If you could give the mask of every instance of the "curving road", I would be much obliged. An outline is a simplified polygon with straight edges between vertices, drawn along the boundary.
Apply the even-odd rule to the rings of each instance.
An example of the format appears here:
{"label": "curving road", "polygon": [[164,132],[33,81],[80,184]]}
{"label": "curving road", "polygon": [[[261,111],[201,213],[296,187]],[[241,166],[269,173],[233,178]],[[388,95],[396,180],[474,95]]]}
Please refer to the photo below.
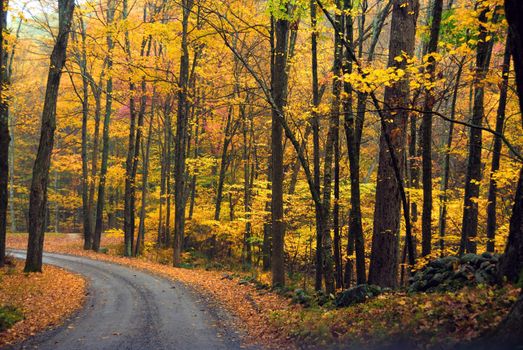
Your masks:
{"label": "curving road", "polygon": [[[228,317],[217,308],[211,306],[200,297],[179,283],[119,265],[72,256],[46,253],[44,257],[44,263],[55,265],[85,276],[88,281],[88,292],[83,309],[70,319],[62,326],[38,335],[14,347],[14,349],[69,350],[82,349],[95,350],[110,349],[174,349],[178,350],[217,349],[240,349],[238,337],[225,326]],[[14,256],[25,259],[25,252],[10,251]]]}

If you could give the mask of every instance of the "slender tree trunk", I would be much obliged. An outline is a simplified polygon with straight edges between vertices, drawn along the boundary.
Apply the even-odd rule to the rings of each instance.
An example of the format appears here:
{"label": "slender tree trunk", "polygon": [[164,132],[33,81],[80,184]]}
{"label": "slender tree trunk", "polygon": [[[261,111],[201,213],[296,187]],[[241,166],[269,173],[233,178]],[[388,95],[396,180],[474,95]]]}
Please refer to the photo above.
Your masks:
{"label": "slender tree trunk", "polygon": [[[311,37],[311,53],[312,59],[311,63],[312,73],[312,102],[313,106],[312,111],[311,123],[313,135],[313,157],[314,187],[318,194],[320,191],[320,158],[319,119],[316,109],[319,105],[320,99],[319,95],[318,72],[317,45],[317,8],[315,0],[311,0],[310,9],[311,7],[311,26],[313,30]],[[322,268],[323,256],[321,247],[322,245],[322,237],[321,208],[315,204],[316,226],[316,250],[315,263],[316,267],[315,280],[315,290],[318,291],[322,289],[323,270]]]}
{"label": "slender tree trunk", "polygon": [[173,265],[178,266],[181,262],[181,255],[183,248],[185,221],[185,191],[186,173],[185,169],[186,153],[186,146],[188,119],[188,105],[189,63],[188,36],[189,17],[195,0],[182,0],[183,13],[182,24],[182,33],[180,70],[179,79],[178,105],[177,116],[177,125],[175,141],[174,187],[175,201],[175,215]]}
{"label": "slender tree trunk", "polygon": [[[14,115],[10,115],[10,120],[9,133],[11,138],[9,146],[9,198],[10,216],[11,232],[17,232],[17,228],[15,210],[15,204],[14,200],[15,196],[14,180],[15,168],[15,131],[16,119]],[[20,18],[16,32],[14,41],[11,45],[11,52],[8,58],[8,64],[6,70],[7,78],[6,82],[2,83],[2,86],[8,86],[10,83],[12,75],[15,52],[22,26],[23,20],[24,19]],[[6,1],[4,11],[7,7],[9,1]],[[3,42],[3,33],[0,41]],[[10,114],[8,107],[8,115]]]}
{"label": "slender tree trunk", "polygon": [[[443,173],[440,186],[441,190],[441,194],[439,198],[440,202],[439,223],[439,243],[440,255],[443,256],[444,252],[444,239],[446,231],[447,203],[448,198],[447,195],[450,176],[450,158],[454,129],[454,123],[450,123],[445,146],[445,153],[443,169]],[[460,62],[456,76],[456,80],[453,92],[452,98],[450,115],[453,120],[455,119],[458,94],[461,77],[464,63],[464,59]]]}
{"label": "slender tree trunk", "polygon": [[[351,189],[351,208],[349,214],[349,235],[347,247],[348,256],[356,255],[356,277],[358,285],[366,283],[365,251],[363,233],[361,207],[360,178],[360,150],[361,138],[365,113],[365,108],[366,94],[358,92],[357,113],[354,119],[352,100],[352,87],[346,82],[344,88],[346,97],[343,104],[344,116],[344,126],[348,147],[348,152]],[[352,43],[353,41],[353,32],[352,17],[347,17],[345,25],[345,31],[347,39]],[[352,274],[352,268],[353,264],[351,260],[347,264],[345,274],[345,283],[348,288]],[[349,53],[346,50],[344,71],[347,73],[352,73],[352,65]],[[365,15],[362,14],[360,29],[360,44],[359,57],[362,58],[363,33],[361,29],[364,27],[365,19]]]}
{"label": "slender tree trunk", "polygon": [[223,199],[223,189],[225,181],[225,177],[227,169],[229,163],[228,148],[232,137],[231,133],[232,121],[233,108],[230,106],[227,116],[226,124],[224,132],[224,137],[222,147],[222,151],[220,165],[219,176],[218,180],[215,207],[214,220],[219,221],[220,217],[221,210],[221,206]]}
{"label": "slender tree trunk", "polygon": [[137,238],[134,247],[134,256],[140,255],[143,248],[145,236],[145,230],[146,208],[147,203],[148,183],[149,166],[150,152],[151,138],[152,134],[152,128],[154,116],[154,107],[155,93],[153,90],[153,94],[151,106],[151,112],[148,129],[145,150],[142,146],[142,155],[143,159],[142,166],[142,177],[141,200],[141,204],[139,220],[139,225]]}
{"label": "slender tree trunk", "polygon": [[240,109],[243,125],[243,151],[242,155],[244,178],[244,207],[246,224],[245,222],[244,241],[244,264],[248,266],[252,266],[252,253],[251,238],[252,234],[251,213],[252,209],[251,202],[251,192],[253,180],[251,177],[255,171],[250,172],[250,157],[249,150],[252,149],[252,142],[254,141],[247,136],[252,133],[248,132],[253,128],[253,122],[250,117],[248,120],[245,109],[245,104],[241,104]]}
{"label": "slender tree trunk", "polygon": [[5,33],[7,25],[7,17],[8,1],[1,1],[0,6],[0,267],[4,267],[5,261],[6,235],[7,225],[8,190],[9,174],[9,145],[11,141],[9,131],[9,121],[8,102],[5,92],[8,87],[8,77],[6,68],[7,58]]}
{"label": "slender tree trunk", "polygon": [[89,114],[89,83],[87,73],[86,35],[86,29],[82,17],[80,17],[80,23],[81,45],[81,51],[79,59],[80,70],[82,75],[82,140],[81,147],[82,169],[82,204],[84,245],[83,246],[84,250],[90,250],[92,247],[92,239],[91,235],[92,231],[91,226],[89,203],[89,176],[88,172],[87,137],[87,126]]}
{"label": "slender tree trunk", "polygon": [[91,233],[90,232],[91,242],[91,249],[94,235],[94,229],[96,217],[95,216],[96,212],[94,206],[96,179],[98,168],[99,146],[100,121],[101,119],[101,105],[102,81],[97,85],[92,82],[91,88],[95,102],[95,108],[94,115],[95,123],[94,128],[93,145],[91,159],[91,177],[89,185],[89,200],[88,204]]}
{"label": "slender tree trunk", "polygon": [[[338,137],[339,131],[340,98],[341,88],[341,81],[339,78],[342,74],[342,49],[340,36],[343,34],[335,32],[334,39],[334,44],[333,69],[334,75],[332,85],[332,98],[329,122],[329,127],[325,149],[324,171],[323,184],[323,242],[323,262],[325,289],[327,293],[334,293],[335,289],[335,285],[333,249],[333,244],[331,236],[331,194],[333,175],[333,160],[335,144]],[[341,24],[341,15],[336,15],[335,20],[339,28]],[[339,9],[339,1],[335,4]]]}
{"label": "slender tree trunk", "polygon": [[[106,40],[107,40],[108,57],[107,58],[107,68],[108,76],[106,84],[106,100],[102,136],[103,145],[98,188],[95,229],[93,237],[93,250],[98,251],[100,247],[102,231],[103,231],[103,218],[105,195],[106,176],[107,172],[110,146],[110,137],[109,132],[112,109],[112,105],[113,95],[112,97],[113,87],[112,71],[113,63],[113,56],[114,41],[111,33],[108,33]],[[114,19],[115,7],[113,0],[109,0],[107,6],[107,25],[111,25]]]}
{"label": "slender tree trunk", "polygon": [[51,56],[42,116],[40,142],[34,165],[30,194],[29,213],[29,234],[27,255],[25,267],[25,272],[40,272],[42,268],[42,259],[45,228],[45,213],[47,205],[47,190],[51,157],[54,141],[54,133],[56,126],[56,105],[62,69],[65,64],[67,45],[74,9],[74,0],[58,0],[59,30]]}
{"label": "slender tree trunk", "polygon": [[[462,228],[461,241],[459,251],[460,256],[463,252],[476,253],[477,249],[476,239],[478,226],[478,208],[477,199],[479,195],[481,176],[482,131],[478,128],[470,128],[467,168],[466,172]],[[484,118],[484,98],[485,90],[483,81],[485,78],[489,67],[493,44],[493,40],[486,41],[489,32],[486,26],[488,20],[487,16],[489,9],[488,7],[481,10],[479,17],[480,24],[476,57],[476,70],[474,76],[474,100],[471,123],[476,126],[481,126]],[[497,16],[497,11],[494,15],[493,22]]]}
{"label": "slender tree trunk", "polygon": [[[422,257],[431,254],[432,242],[432,181],[432,112],[435,102],[435,97],[431,89],[425,89],[425,94],[424,109],[422,125],[422,167],[423,189],[422,237]],[[438,48],[439,35],[443,4],[443,0],[434,0],[433,3],[430,37],[427,49],[429,55],[437,52]],[[436,60],[433,56],[429,56],[426,71],[430,76],[429,82],[435,81]]]}
{"label": "slender tree trunk", "polygon": [[[407,124],[407,114],[404,110],[396,112],[392,115],[388,107],[383,113],[386,119],[380,140],[380,147],[374,218],[374,232],[372,240],[371,262],[369,272],[369,283],[375,284],[386,287],[393,287],[397,286],[399,244],[400,208],[401,202],[399,186],[393,167],[393,160],[389,151],[391,145],[399,161],[398,167],[401,177],[404,166],[405,131]],[[404,68],[406,62],[398,62],[394,59],[404,52],[410,56],[414,53],[416,22],[419,9],[419,4],[417,0],[410,0],[406,2],[401,0],[395,0],[393,6],[391,28],[391,36],[389,46],[389,66],[393,67]],[[409,92],[409,86],[408,81],[404,79],[391,86],[385,88],[385,104],[391,108],[408,108]],[[385,133],[388,135],[392,145],[388,144]]]}
{"label": "slender tree trunk", "polygon": [[[496,217],[496,208],[497,184],[493,176],[499,170],[502,145],[502,141],[500,137],[496,135],[494,137],[493,153],[489,186],[487,210],[487,252],[494,252],[495,248],[495,232],[497,228]],[[496,132],[503,135],[503,130],[505,118],[505,112],[507,100],[508,84],[510,65],[510,35],[507,35],[506,45],[504,55],[502,70],[502,80],[500,86],[500,91],[499,102],[496,121]]]}

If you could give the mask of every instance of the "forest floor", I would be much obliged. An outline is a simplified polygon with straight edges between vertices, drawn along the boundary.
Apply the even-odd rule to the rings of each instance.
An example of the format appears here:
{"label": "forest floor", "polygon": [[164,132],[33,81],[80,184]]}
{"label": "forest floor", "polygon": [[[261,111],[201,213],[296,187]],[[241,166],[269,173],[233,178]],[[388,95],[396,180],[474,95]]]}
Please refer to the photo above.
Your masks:
{"label": "forest floor", "polygon": [[1,319],[7,322],[1,326],[10,327],[0,332],[0,347],[20,341],[46,329],[60,324],[82,306],[85,297],[86,283],[83,277],[54,266],[45,265],[43,274],[27,274],[23,272],[24,262],[17,259],[9,258],[9,264],[0,270],[0,304],[2,315]]}
{"label": "forest floor", "polygon": [[[235,326],[241,333],[246,334],[245,345],[257,344],[265,348],[317,348],[353,345],[359,348],[383,348],[391,345],[409,348],[449,348],[458,343],[470,340],[489,330],[505,316],[518,295],[518,290],[512,287],[498,288],[483,286],[463,289],[457,292],[408,294],[400,291],[383,294],[364,303],[345,308],[337,309],[329,305],[306,307],[292,303],[290,298],[263,288],[238,274],[224,271],[210,271],[203,269],[175,268],[142,258],[125,258],[117,255],[119,249],[111,248],[104,254],[82,250],[82,240],[78,235],[46,234],[45,250],[49,252],[65,253],[125,265],[178,281],[215,301],[235,318]],[[27,236],[23,234],[8,235],[8,248],[26,249]],[[108,247],[115,247],[118,243],[109,240]]]}

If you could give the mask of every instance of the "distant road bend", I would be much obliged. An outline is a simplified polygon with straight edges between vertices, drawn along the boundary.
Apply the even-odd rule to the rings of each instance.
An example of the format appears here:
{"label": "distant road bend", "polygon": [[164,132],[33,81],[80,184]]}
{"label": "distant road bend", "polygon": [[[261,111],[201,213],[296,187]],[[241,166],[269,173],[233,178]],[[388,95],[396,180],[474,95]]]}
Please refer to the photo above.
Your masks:
{"label": "distant road bend", "polygon": [[[123,266],[74,256],[44,253],[44,263],[55,265],[85,276],[88,281],[88,292],[83,309],[75,315],[62,326],[38,335],[11,348],[16,349],[69,350],[83,349],[94,350],[138,349],[142,350],[171,349],[175,350],[240,349],[238,337],[223,325],[221,313],[208,305],[194,293],[179,283]],[[25,259],[25,251],[10,251],[16,257]]]}

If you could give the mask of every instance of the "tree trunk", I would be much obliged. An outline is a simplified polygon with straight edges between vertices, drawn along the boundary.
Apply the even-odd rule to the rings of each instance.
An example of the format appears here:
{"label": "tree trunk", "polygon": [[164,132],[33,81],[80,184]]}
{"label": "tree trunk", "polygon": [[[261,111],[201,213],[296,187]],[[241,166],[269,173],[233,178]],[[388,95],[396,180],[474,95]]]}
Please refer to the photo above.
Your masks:
{"label": "tree trunk", "polygon": [[[447,194],[450,175],[450,154],[452,145],[454,129],[454,123],[450,123],[445,146],[445,153],[443,169],[443,173],[440,186],[441,190],[441,194],[439,198],[440,202],[439,225],[439,243],[440,255],[444,256],[444,240],[446,229],[447,203]],[[464,63],[464,59],[459,64],[459,66],[456,75],[456,80],[453,92],[452,98],[450,115],[453,120],[455,119],[456,111],[456,107],[461,77]]]}
{"label": "tree trunk", "polygon": [[81,148],[82,170],[82,197],[83,231],[84,241],[83,250],[89,250],[92,248],[91,225],[89,203],[89,176],[88,172],[87,137],[87,126],[89,114],[89,83],[87,75],[86,33],[86,29],[81,16],[79,20],[80,24],[81,44],[81,52],[78,62],[82,76],[82,123]]}
{"label": "tree trunk", "polygon": [[2,1],[0,4],[0,267],[4,267],[5,261],[6,235],[7,223],[8,192],[9,174],[9,145],[11,140],[9,133],[9,122],[8,103],[5,91],[8,87],[8,79],[6,67],[7,59],[6,44],[6,40],[4,36],[7,25],[7,17],[8,1]]}
{"label": "tree trunk", "polygon": [[[101,237],[103,226],[103,218],[105,195],[105,188],[110,146],[110,138],[109,131],[112,108],[112,101],[113,81],[112,77],[113,57],[112,57],[114,45],[114,41],[110,32],[109,32],[106,39],[108,52],[107,63],[108,78],[106,84],[106,100],[102,136],[103,145],[102,150],[102,155],[98,188],[95,229],[93,237],[93,250],[98,251],[100,247]],[[114,19],[115,7],[113,0],[109,0],[107,6],[107,26],[111,25]]]}
{"label": "tree trunk", "polygon": [[[461,241],[459,251],[460,256],[463,252],[476,253],[477,249],[477,245],[475,239],[477,235],[478,223],[478,208],[477,199],[479,195],[481,176],[481,166],[482,132],[480,128],[472,127],[470,131],[467,167],[466,173]],[[485,26],[488,20],[487,15],[489,7],[480,10],[479,19],[480,23],[476,59],[476,70],[474,76],[474,85],[475,89],[473,110],[470,124],[481,127],[484,116],[484,80],[488,71],[493,45],[493,40],[486,41],[488,30]],[[492,18],[493,22],[497,16],[497,11]]]}
{"label": "tree trunk", "polygon": [[[523,266],[523,166],[520,171],[517,189],[510,223],[509,236],[507,245],[499,266],[501,275],[506,277],[511,281],[521,281]],[[523,13],[523,2],[516,0],[505,0],[505,11],[507,20],[509,24],[509,30],[510,40],[512,44],[511,48],[516,76],[516,86],[519,99],[520,111],[523,111],[523,19],[520,14]],[[509,313],[493,333],[488,340],[492,348],[515,348],[519,346],[523,343],[523,332],[521,332],[521,324],[523,324],[523,291]],[[523,117],[521,122],[523,126]]]}
{"label": "tree trunk", "polygon": [[[366,283],[365,250],[362,223],[361,204],[360,181],[360,151],[361,139],[365,114],[365,108],[366,94],[358,92],[357,110],[356,119],[354,116],[352,102],[352,87],[346,82],[344,86],[346,97],[343,104],[344,118],[344,127],[347,143],[351,189],[351,208],[349,212],[349,236],[347,246],[347,252],[349,257],[356,253],[356,279],[358,284],[362,284]],[[353,41],[353,32],[352,17],[347,17],[345,24],[345,30],[346,36],[351,44]],[[347,288],[350,285],[351,281],[353,263],[351,259],[347,264],[345,274],[345,282]],[[349,53],[346,49],[345,58],[344,73],[352,73],[352,64]],[[362,54],[363,33],[360,28],[360,49],[358,54],[361,60]],[[360,27],[364,28],[365,16],[363,13],[360,22]]]}
{"label": "tree trunk", "polygon": [[145,151],[142,146],[142,155],[143,159],[142,166],[142,172],[141,205],[140,212],[138,233],[134,250],[133,255],[136,256],[140,254],[143,248],[145,236],[145,229],[146,207],[147,203],[148,183],[149,166],[150,152],[151,138],[152,134],[152,128],[154,116],[154,111],[155,93],[153,87],[153,95],[151,105],[151,113],[150,117],[146,142]]}
{"label": "tree trunk", "polygon": [[74,8],[74,0],[58,0],[59,30],[51,56],[42,116],[39,146],[34,165],[30,194],[29,213],[29,235],[27,255],[25,267],[25,272],[42,272],[42,259],[45,228],[45,213],[47,205],[47,190],[51,157],[54,141],[54,132],[56,128],[56,105],[62,69],[65,64],[68,38],[71,26]]}
{"label": "tree trunk", "polygon": [[[422,236],[422,257],[431,254],[432,242],[432,180],[432,112],[435,102],[435,97],[432,90],[425,88],[425,94],[424,109],[422,125],[422,168],[423,190]],[[432,11],[432,19],[429,42],[427,48],[428,54],[437,53],[438,49],[439,34],[443,5],[443,0],[434,0]],[[429,56],[426,71],[430,76],[429,82],[434,82],[435,78],[436,62],[434,56]]]}
{"label": "tree trunk", "polygon": [[[319,105],[320,99],[319,95],[318,72],[317,45],[317,8],[315,0],[311,0],[311,26],[313,30],[311,36],[311,53],[312,59],[311,63],[312,75],[312,101],[313,105],[311,121],[313,136],[313,158],[314,186],[317,193],[320,193],[320,158],[319,117],[316,109]],[[322,289],[323,272],[321,266],[322,266],[323,256],[321,247],[322,243],[322,231],[320,207],[315,204],[316,230],[316,250],[315,263],[316,267],[315,280],[315,290],[318,291]]]}
{"label": "tree trunk", "polygon": [[100,122],[101,116],[101,106],[102,82],[100,81],[98,85],[92,82],[91,87],[95,101],[95,108],[94,117],[95,121],[93,141],[93,146],[91,158],[91,180],[89,186],[89,202],[88,204],[91,233],[90,232],[91,242],[91,249],[94,236],[94,229],[96,217],[95,216],[96,212],[94,206],[96,183],[96,176],[98,169],[99,145]]}
{"label": "tree trunk", "polygon": [[[332,83],[332,98],[329,122],[329,127],[325,149],[324,171],[323,184],[323,220],[322,224],[323,234],[322,247],[316,247],[323,249],[323,262],[325,289],[328,294],[334,293],[335,289],[334,263],[333,252],[333,244],[331,234],[331,192],[333,176],[333,160],[335,144],[339,134],[340,92],[341,94],[341,81],[339,78],[342,74],[342,52],[341,37],[342,33],[338,33],[335,28],[334,43],[333,68],[334,75]],[[339,28],[341,24],[341,15],[336,15],[335,20]],[[339,0],[336,5],[339,9]]]}
{"label": "tree trunk", "polygon": [[[371,261],[369,272],[369,283],[375,284],[385,287],[397,287],[399,243],[400,209],[401,202],[399,184],[394,171],[393,159],[389,153],[389,146],[392,146],[396,158],[401,164],[397,164],[400,174],[400,181],[403,172],[405,140],[405,133],[408,113],[402,110],[393,112],[388,108],[383,112],[385,119],[380,139],[380,147],[374,218],[374,231],[372,241]],[[404,68],[406,61],[398,62],[394,59],[403,53],[412,56],[414,50],[416,23],[419,7],[418,0],[401,1],[395,0],[393,5],[388,65],[392,67]],[[408,108],[409,84],[407,80],[403,79],[392,86],[385,88],[385,104],[391,108]],[[386,133],[392,144],[388,145]]]}
{"label": "tree trunk", "polygon": [[[493,177],[495,173],[499,170],[502,146],[502,142],[501,137],[495,135],[494,140],[490,179],[489,186],[487,210],[487,252],[495,252],[495,232],[497,228],[496,215],[497,184]],[[506,45],[504,55],[502,70],[502,80],[500,86],[500,90],[499,103],[497,112],[496,125],[495,129],[498,134],[503,134],[504,123],[505,119],[505,112],[507,100],[508,84],[510,65],[510,35],[507,35]]]}
{"label": "tree trunk", "polygon": [[189,62],[188,37],[189,17],[195,0],[182,0],[183,13],[182,24],[182,32],[181,51],[178,100],[177,121],[177,125],[175,141],[174,187],[175,203],[175,214],[173,254],[173,262],[174,266],[179,266],[181,262],[181,254],[183,250],[183,246],[185,222],[185,192],[186,172],[185,168],[186,154],[186,145],[188,121],[188,104]]}
{"label": "tree trunk", "polygon": [[284,150],[282,142],[283,132],[283,127],[278,119],[286,104],[287,92],[287,44],[289,28],[289,21],[282,18],[275,21],[275,38],[274,65],[272,79],[271,83],[272,87],[272,97],[278,110],[272,109],[271,151],[272,169],[271,219],[272,239],[271,261],[272,275],[272,285],[283,287],[285,283],[284,252],[284,242],[285,226],[283,214],[283,181],[284,177],[283,168],[283,156]]}
{"label": "tree trunk", "polygon": [[218,221],[220,220],[221,206],[223,199],[223,190],[227,168],[229,164],[228,148],[232,137],[231,132],[232,122],[233,108],[229,107],[224,133],[224,137],[222,146],[222,150],[217,190],[215,206],[214,220]]}

